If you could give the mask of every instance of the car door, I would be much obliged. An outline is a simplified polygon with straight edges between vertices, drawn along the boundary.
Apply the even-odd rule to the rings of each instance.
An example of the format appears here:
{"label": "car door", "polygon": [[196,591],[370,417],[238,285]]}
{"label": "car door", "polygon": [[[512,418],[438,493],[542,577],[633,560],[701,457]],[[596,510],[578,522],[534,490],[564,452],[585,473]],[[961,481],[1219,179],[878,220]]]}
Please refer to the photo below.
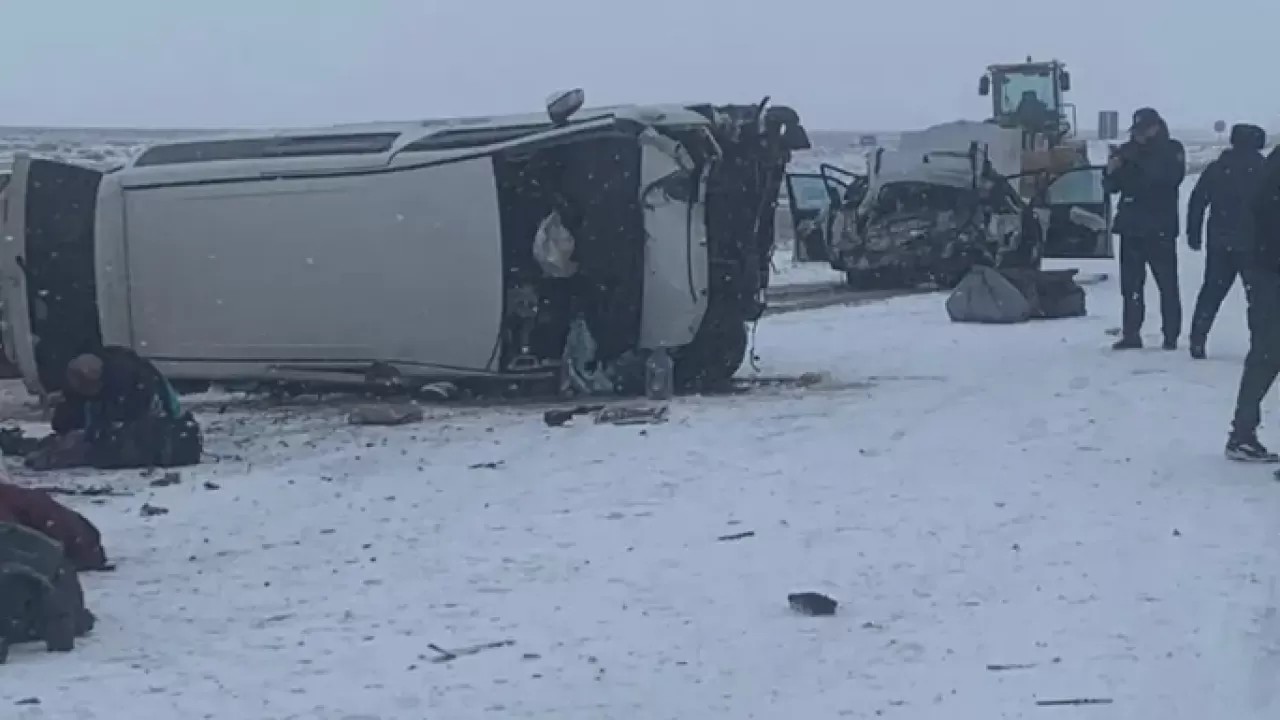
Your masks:
{"label": "car door", "polygon": [[1111,196],[1102,188],[1104,166],[1086,166],[1070,169],[1050,177],[1031,204],[1048,211],[1048,226],[1046,230],[1043,257],[1069,259],[1098,258],[1114,258],[1115,254],[1112,230],[1113,210]]}
{"label": "car door", "polygon": [[7,357],[17,366],[29,391],[39,394],[60,389],[63,368],[73,356],[102,343],[97,312],[94,255],[94,222],[100,173],[89,168],[19,155],[14,160],[9,184],[0,196],[0,340]]}
{"label": "car door", "polygon": [[798,263],[826,263],[828,259],[829,234],[836,210],[844,198],[847,184],[828,173],[787,173],[787,207],[791,214],[792,237],[795,237],[795,258]]}

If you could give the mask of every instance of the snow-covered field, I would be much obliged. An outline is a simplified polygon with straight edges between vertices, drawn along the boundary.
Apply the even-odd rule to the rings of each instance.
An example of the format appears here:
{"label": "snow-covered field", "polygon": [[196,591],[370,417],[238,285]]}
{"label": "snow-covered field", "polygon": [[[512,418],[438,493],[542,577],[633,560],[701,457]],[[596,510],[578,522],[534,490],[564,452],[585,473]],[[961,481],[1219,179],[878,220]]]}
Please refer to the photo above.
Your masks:
{"label": "snow-covered field", "polygon": [[[1280,491],[1266,469],[1228,464],[1220,455],[1247,338],[1239,289],[1224,305],[1206,363],[1158,350],[1112,354],[1105,330],[1118,324],[1118,289],[1107,283],[1089,288],[1090,317],[1004,327],[951,325],[938,295],[770,317],[758,329],[761,374],[826,373],[817,387],[761,389],[745,396],[679,399],[666,425],[545,427],[539,408],[431,408],[424,424],[391,430],[348,426],[340,409],[302,406],[256,410],[244,401],[209,396],[199,406],[215,461],[183,473],[180,485],[151,487],[154,477],[125,473],[74,482],[108,482],[133,496],[68,500],[100,525],[119,570],[83,578],[100,627],[69,656],[22,648],[0,672],[0,703],[12,718],[300,720],[772,718],[885,718],[954,720],[1062,716],[1103,719],[1279,718],[1280,632],[1274,575],[1280,564]],[[806,618],[787,609],[788,592],[825,592],[842,603],[835,618]],[[1183,292],[1189,314],[1203,259],[1183,252]],[[438,664],[436,651],[503,641],[514,643]],[[1036,707],[1037,700],[1112,700],[1082,707]],[[1155,344],[1158,324],[1153,302],[1147,337]],[[169,512],[142,518],[144,502]]]}

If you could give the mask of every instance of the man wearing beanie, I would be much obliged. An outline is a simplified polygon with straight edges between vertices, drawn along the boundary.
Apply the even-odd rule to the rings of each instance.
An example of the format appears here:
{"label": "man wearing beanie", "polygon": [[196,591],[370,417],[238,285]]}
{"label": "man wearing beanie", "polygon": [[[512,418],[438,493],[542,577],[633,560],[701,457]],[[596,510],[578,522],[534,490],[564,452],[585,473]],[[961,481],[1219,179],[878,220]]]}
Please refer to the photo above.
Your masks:
{"label": "man wearing beanie", "polygon": [[1190,353],[1193,358],[1204,359],[1206,355],[1206,341],[1218,310],[1239,274],[1247,295],[1253,283],[1253,200],[1260,182],[1265,161],[1261,151],[1266,145],[1266,132],[1256,125],[1238,124],[1232,127],[1230,138],[1231,146],[1205,168],[1191,194],[1187,214],[1187,243],[1193,251],[1201,250],[1205,214],[1208,209],[1208,241],[1203,282],[1192,317],[1190,333]]}
{"label": "man wearing beanie", "polygon": [[1185,175],[1185,152],[1181,143],[1171,138],[1167,124],[1153,108],[1141,108],[1134,113],[1129,141],[1118,148],[1109,161],[1104,176],[1104,187],[1108,192],[1121,194],[1113,230],[1121,236],[1120,263],[1120,285],[1123,303],[1122,336],[1112,347],[1117,350],[1142,348],[1141,330],[1144,320],[1146,271],[1149,266],[1159,292],[1162,318],[1163,346],[1166,350],[1176,349],[1182,321],[1182,310],[1178,284],[1176,237],[1179,233],[1179,187]]}

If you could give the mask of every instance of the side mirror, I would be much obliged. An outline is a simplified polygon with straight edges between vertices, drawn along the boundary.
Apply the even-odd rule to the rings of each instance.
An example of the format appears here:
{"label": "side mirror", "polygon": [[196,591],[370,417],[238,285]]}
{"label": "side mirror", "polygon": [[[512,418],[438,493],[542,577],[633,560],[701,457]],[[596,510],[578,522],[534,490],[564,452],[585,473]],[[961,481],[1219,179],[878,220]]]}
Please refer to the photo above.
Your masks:
{"label": "side mirror", "polygon": [[573,115],[583,107],[585,100],[585,93],[580,87],[572,90],[555,93],[548,97],[546,103],[546,110],[553,125],[558,126],[566,124]]}
{"label": "side mirror", "polygon": [[1070,73],[1064,70],[1059,74],[1059,82],[1060,90],[1064,92],[1070,91],[1071,87]]}
{"label": "side mirror", "polygon": [[978,89],[978,95],[985,97],[990,95],[991,87],[991,81],[989,76],[984,75],[980,79]]}

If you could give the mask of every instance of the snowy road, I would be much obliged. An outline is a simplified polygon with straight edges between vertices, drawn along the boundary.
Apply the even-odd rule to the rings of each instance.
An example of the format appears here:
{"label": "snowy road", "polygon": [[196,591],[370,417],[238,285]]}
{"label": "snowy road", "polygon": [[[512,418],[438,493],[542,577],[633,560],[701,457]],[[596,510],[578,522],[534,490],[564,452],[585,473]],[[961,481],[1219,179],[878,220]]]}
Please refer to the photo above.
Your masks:
{"label": "snowy road", "polygon": [[[68,657],[22,649],[0,673],[0,706],[38,697],[1,715],[14,718],[419,719],[890,718],[968,720],[1027,717],[1242,719],[1278,717],[1273,687],[1280,667],[1280,620],[1268,618],[1280,546],[1280,491],[1265,469],[1229,465],[1220,454],[1246,339],[1238,289],[1225,306],[1206,363],[1153,349],[1120,356],[1105,350],[1118,311],[1114,284],[1089,288],[1092,317],[1011,327],[952,326],[937,295],[768,318],[758,331],[763,373],[829,372],[827,387],[678,401],[669,424],[640,429],[592,425],[547,429],[535,408],[436,410],[425,424],[396,430],[346,427],[338,411],[272,410],[264,418],[238,406],[204,415],[219,462],[183,473],[182,484],[157,489],[133,473],[114,478],[134,496],[71,501],[99,523],[120,569],[84,578],[100,628]],[[802,618],[788,612],[786,594],[813,588],[842,601],[835,618]],[[429,643],[450,649],[503,640],[516,644],[437,664]],[[1112,698],[1110,705],[1039,709],[1037,699]],[[1191,300],[1200,257],[1184,254],[1184,295]],[[169,509],[166,515],[140,518],[143,501]],[[718,536],[748,531],[754,537],[718,542]]]}

